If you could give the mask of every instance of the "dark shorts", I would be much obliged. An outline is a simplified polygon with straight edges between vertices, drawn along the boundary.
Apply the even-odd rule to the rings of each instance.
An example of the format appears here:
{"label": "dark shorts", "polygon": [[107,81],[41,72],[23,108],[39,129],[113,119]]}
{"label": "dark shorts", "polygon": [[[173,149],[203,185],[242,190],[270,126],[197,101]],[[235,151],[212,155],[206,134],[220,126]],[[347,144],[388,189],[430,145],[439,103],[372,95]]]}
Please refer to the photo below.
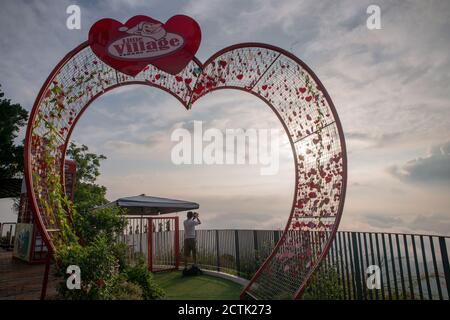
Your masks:
{"label": "dark shorts", "polygon": [[196,254],[196,239],[194,238],[186,238],[188,239],[184,239],[184,255],[186,256],[190,256],[191,252],[192,252],[193,255]]}

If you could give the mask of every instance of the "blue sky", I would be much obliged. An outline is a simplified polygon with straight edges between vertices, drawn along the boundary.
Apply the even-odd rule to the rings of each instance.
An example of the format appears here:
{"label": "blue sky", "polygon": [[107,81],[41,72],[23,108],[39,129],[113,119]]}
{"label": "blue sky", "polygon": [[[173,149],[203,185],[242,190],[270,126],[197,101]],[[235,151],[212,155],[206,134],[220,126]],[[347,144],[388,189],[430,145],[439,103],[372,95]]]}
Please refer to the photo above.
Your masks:
{"label": "blue sky", "polygon": [[[108,1],[8,1],[3,3],[0,15],[0,83],[7,97],[30,110],[39,89],[49,72],[65,54],[86,39],[89,28],[99,18],[110,17],[123,22],[137,14],[144,14],[163,21],[176,14],[187,14],[198,21],[202,29],[202,43],[196,56],[203,61],[225,46],[248,41],[269,43],[289,50],[306,62],[317,74],[331,95],[343,125],[348,146],[349,166],[348,194],[340,229],[398,231],[450,234],[450,1],[262,1],[227,1],[203,0],[181,1],[116,0]],[[142,193],[193,200],[200,203],[205,228],[282,228],[289,213],[293,194],[293,165],[289,147],[284,142],[281,154],[281,170],[276,176],[260,176],[258,166],[176,166],[170,163],[170,133],[178,126],[190,127],[193,120],[203,120],[206,127],[225,128],[281,128],[274,114],[261,102],[252,96],[231,91],[215,93],[200,100],[192,111],[186,112],[175,99],[150,87],[129,86],[104,95],[91,106],[76,128],[72,139],[109,158],[102,165],[101,183],[107,186],[109,199]],[[378,4],[381,8],[382,30],[367,30],[366,25],[368,4]],[[71,4],[81,5],[81,30],[66,29],[66,7]],[[3,199],[0,203],[1,214],[5,216],[9,210],[9,203]]]}

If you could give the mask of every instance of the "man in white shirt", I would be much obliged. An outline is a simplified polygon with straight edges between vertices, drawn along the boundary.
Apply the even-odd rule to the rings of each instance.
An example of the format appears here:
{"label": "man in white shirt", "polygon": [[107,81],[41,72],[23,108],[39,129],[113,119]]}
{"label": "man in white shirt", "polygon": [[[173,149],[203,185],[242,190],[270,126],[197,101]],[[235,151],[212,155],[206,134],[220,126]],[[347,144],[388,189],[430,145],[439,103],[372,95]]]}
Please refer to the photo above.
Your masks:
{"label": "man in white shirt", "polygon": [[185,268],[186,270],[189,256],[192,251],[193,263],[195,267],[196,263],[196,234],[195,227],[201,223],[197,212],[188,211],[187,214],[187,218],[184,222],[184,253],[185,261],[184,259]]}

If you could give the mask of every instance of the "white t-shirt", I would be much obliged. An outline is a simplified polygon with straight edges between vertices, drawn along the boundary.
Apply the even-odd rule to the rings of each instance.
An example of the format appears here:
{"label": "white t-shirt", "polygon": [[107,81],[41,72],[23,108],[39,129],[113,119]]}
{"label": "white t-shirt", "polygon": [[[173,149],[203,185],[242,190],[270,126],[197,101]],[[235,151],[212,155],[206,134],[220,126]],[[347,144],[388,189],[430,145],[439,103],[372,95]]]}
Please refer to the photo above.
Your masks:
{"label": "white t-shirt", "polygon": [[184,237],[185,239],[196,238],[195,230],[195,226],[201,224],[196,220],[190,219],[186,219],[184,222],[184,232],[185,230]]}

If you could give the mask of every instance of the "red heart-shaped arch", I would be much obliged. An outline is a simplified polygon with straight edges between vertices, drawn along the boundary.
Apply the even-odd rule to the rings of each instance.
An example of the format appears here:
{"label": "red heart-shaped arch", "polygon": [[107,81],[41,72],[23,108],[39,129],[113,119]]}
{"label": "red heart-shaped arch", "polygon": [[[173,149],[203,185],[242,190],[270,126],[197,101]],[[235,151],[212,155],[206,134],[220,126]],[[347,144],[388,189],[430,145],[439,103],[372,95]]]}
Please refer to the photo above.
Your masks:
{"label": "red heart-shaped arch", "polygon": [[[282,49],[265,44],[249,43],[241,44],[222,49],[202,64],[195,57],[178,75],[170,75],[150,66],[133,78],[114,73],[107,65],[97,62],[97,58],[88,47],[88,43],[84,43],[69,53],[55,68],[42,87],[31,112],[25,140],[25,178],[30,201],[36,223],[51,253],[55,250],[53,242],[59,235],[57,227],[41,210],[46,195],[40,191],[52,184],[46,182],[48,170],[59,170],[63,185],[65,152],[73,129],[90,103],[108,91],[127,84],[142,84],[157,87],[173,95],[188,108],[202,96],[219,89],[236,89],[251,93],[266,103],[275,113],[285,130],[293,151],[295,166],[295,188],[291,211],[285,229],[273,251],[243,291],[264,299],[276,297],[278,288],[288,289],[294,298],[300,297],[313,273],[326,256],[338,227],[345,199],[347,167],[345,141],[338,116],[330,97],[311,69],[298,58]],[[55,156],[54,163],[62,166],[57,169],[41,165],[48,152],[43,148],[42,133],[49,129],[48,122],[52,122],[51,130],[58,132],[57,140],[60,144],[57,150],[50,150]],[[45,93],[51,90],[58,93],[74,86],[78,89],[61,95],[63,107],[56,105],[62,117],[48,117],[48,113],[54,111]],[[265,290],[261,293],[258,289],[266,285],[267,276],[280,284],[275,290]],[[73,73],[87,74],[91,77],[78,76]]]}

